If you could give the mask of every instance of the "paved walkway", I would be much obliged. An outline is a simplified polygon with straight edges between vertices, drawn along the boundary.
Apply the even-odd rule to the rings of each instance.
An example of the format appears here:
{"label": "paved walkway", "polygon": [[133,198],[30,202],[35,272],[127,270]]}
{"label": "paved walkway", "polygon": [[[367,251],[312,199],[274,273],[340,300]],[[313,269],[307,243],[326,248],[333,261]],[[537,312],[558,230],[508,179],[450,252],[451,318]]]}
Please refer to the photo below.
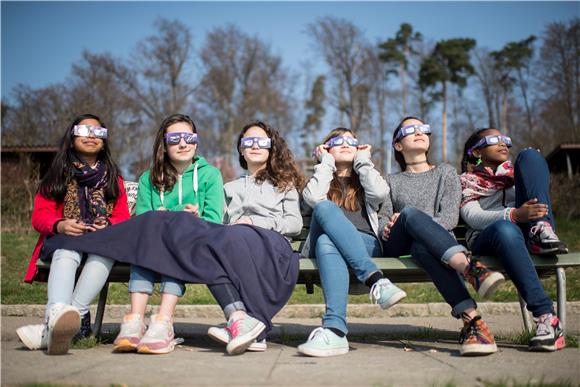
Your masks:
{"label": "paved walkway", "polygon": [[[350,353],[343,356],[322,359],[305,357],[298,354],[295,349],[319,323],[320,319],[276,319],[266,353],[249,353],[234,357],[226,355],[224,346],[211,341],[205,334],[209,326],[223,323],[220,318],[180,319],[176,324],[177,335],[187,339],[170,355],[151,356],[132,354],[113,354],[111,344],[102,344],[90,349],[76,349],[64,356],[47,356],[42,352],[23,349],[14,332],[17,327],[29,323],[40,323],[39,317],[9,317],[2,317],[1,385],[42,383],[76,385],[190,385],[227,386],[250,385],[283,386],[443,386],[449,383],[460,386],[483,385],[487,382],[528,383],[569,381],[574,386],[580,381],[580,349],[570,348],[554,353],[530,353],[525,346],[499,342],[500,351],[492,356],[473,358],[460,358],[456,339],[461,323],[449,317],[390,317],[350,318]],[[487,320],[495,333],[506,336],[518,332],[521,328],[520,314],[507,314],[502,316],[490,315]],[[578,339],[580,335],[579,315],[569,315],[569,332]],[[106,332],[113,336],[118,329],[118,321],[109,319],[104,326]]]}

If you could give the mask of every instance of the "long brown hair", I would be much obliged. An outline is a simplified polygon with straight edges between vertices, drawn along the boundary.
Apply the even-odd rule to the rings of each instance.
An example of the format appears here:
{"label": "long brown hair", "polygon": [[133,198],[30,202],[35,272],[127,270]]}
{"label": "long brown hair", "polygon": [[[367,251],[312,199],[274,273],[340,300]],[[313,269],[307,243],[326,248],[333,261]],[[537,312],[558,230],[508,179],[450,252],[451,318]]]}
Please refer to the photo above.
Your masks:
{"label": "long brown hair", "polygon": [[256,182],[261,183],[268,179],[281,192],[290,190],[296,188],[299,192],[303,189],[305,182],[304,176],[295,161],[292,153],[288,147],[286,142],[276,129],[261,121],[254,121],[244,126],[237,139],[237,148],[239,155],[239,162],[241,167],[246,170],[248,169],[247,163],[243,156],[240,146],[240,142],[246,132],[253,127],[258,127],[264,130],[271,141],[271,146],[265,168],[259,171],[255,177]]}
{"label": "long brown hair", "polygon": [[165,118],[161,124],[159,129],[156,135],[153,147],[153,165],[150,170],[150,182],[159,190],[171,191],[177,180],[178,172],[172,164],[166,151],[164,136],[168,127],[176,123],[183,122],[189,125],[192,129],[193,133],[198,133],[195,124],[189,116],[181,114],[175,114]]}
{"label": "long brown hair", "polygon": [[[63,202],[67,189],[67,184],[73,179],[74,167],[73,162],[80,160],[73,146],[74,140],[73,127],[86,119],[93,119],[99,122],[102,127],[107,127],[98,116],[91,114],[83,114],[76,117],[65,131],[60,141],[59,148],[46,174],[43,178],[39,186],[38,192],[44,197],[48,199],[53,199],[59,202]],[[118,177],[120,173],[118,168],[111,155],[109,142],[110,138],[102,139],[103,143],[103,147],[97,156],[97,159],[105,164],[107,171],[105,190],[105,194],[107,202],[115,201],[119,196]]]}
{"label": "long brown hair", "polygon": [[[401,128],[403,127],[405,122],[409,120],[416,120],[425,125],[425,121],[419,118],[412,116],[407,116],[401,120],[397,127],[393,133],[393,147],[394,155],[395,159],[403,173],[406,169],[407,164],[406,164],[403,153],[394,148],[395,140],[396,137]],[[425,152],[426,160],[429,165],[431,164],[428,155],[429,149]],[[401,138],[400,138],[395,142],[400,142]]]}
{"label": "long brown hair", "polygon": [[[328,194],[328,198],[339,206],[344,208],[349,211],[358,211],[364,204],[364,190],[360,182],[359,175],[353,171],[353,172],[349,178],[345,179],[346,184],[344,185],[339,181],[338,176],[334,173],[330,186]],[[350,129],[339,127],[332,130],[323,140],[323,144],[330,140],[331,138],[344,135],[346,132],[351,133],[354,138],[358,138],[355,132]]]}

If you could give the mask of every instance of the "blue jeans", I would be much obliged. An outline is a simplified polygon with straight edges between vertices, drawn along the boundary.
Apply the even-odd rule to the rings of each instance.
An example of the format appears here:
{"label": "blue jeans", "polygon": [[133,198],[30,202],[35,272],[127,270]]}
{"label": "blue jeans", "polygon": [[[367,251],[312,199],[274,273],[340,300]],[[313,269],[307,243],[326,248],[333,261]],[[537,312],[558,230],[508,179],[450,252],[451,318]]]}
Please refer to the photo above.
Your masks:
{"label": "blue jeans", "polygon": [[372,260],[371,256],[381,255],[380,245],[376,237],[358,231],[354,226],[344,215],[341,209],[334,203],[330,201],[323,201],[316,205],[313,212],[310,229],[310,236],[311,256],[313,251],[317,261],[326,305],[326,312],[323,318],[323,326],[339,329],[346,334],[348,332],[346,322],[346,308],[348,300],[349,278],[349,266],[353,270],[358,279],[363,282],[379,269]]}
{"label": "blue jeans", "polygon": [[[549,169],[547,163],[541,154],[536,149],[527,149],[520,152],[517,157],[514,166],[515,192],[516,193],[515,204],[517,209],[527,201],[533,198],[537,198],[539,203],[548,204],[548,212],[546,216],[541,219],[535,220],[534,223],[539,220],[543,220],[549,222],[554,230],[556,230],[553,217],[551,201],[549,196],[550,186],[550,178]],[[531,225],[530,223],[520,224],[526,238]]]}
{"label": "blue jeans", "polygon": [[523,232],[517,225],[505,220],[498,220],[483,230],[477,237],[473,243],[472,248],[473,253],[479,255],[490,255],[497,256],[501,261],[508,275],[527,304],[527,309],[536,317],[546,313],[553,313],[553,303],[546,294],[541,284],[528,252]]}
{"label": "blue jeans", "polygon": [[391,230],[389,239],[383,242],[383,251],[386,256],[398,256],[411,254],[413,260],[419,264],[428,274],[444,299],[452,308],[452,315],[457,318],[461,316],[461,313],[470,308],[476,308],[476,302],[470,297],[463,280],[458,273],[447,265],[448,260],[458,252],[467,252],[466,248],[458,243],[452,235],[429,216],[420,210],[412,207],[406,207],[401,211],[398,219]]}
{"label": "blue jeans", "polygon": [[[129,292],[132,293],[145,293],[151,295],[153,292],[156,274],[155,272],[140,266],[135,265],[131,265],[130,271]],[[168,276],[161,275],[161,284],[160,289],[161,293],[172,294],[181,297],[185,294],[185,286],[183,282]]]}

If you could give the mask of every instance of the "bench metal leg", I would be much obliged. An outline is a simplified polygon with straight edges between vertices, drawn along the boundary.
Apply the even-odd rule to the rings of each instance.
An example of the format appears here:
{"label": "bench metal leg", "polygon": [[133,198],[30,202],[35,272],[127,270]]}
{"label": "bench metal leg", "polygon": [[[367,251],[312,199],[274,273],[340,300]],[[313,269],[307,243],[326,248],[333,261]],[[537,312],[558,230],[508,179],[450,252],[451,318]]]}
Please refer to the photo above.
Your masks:
{"label": "bench metal leg", "polygon": [[518,294],[519,302],[523,320],[524,327],[527,332],[529,332],[532,330],[530,317],[528,312],[526,308],[526,303],[523,299],[519,293]]}
{"label": "bench metal leg", "polygon": [[101,331],[104,314],[107,298],[109,286],[109,282],[106,282],[102,289],[100,293],[97,309],[95,320],[94,329],[95,335],[97,339],[101,340]]}
{"label": "bench metal leg", "polygon": [[564,268],[556,268],[557,292],[557,314],[560,320],[562,328],[565,333],[566,329],[566,298],[567,300],[566,291],[566,277]]}

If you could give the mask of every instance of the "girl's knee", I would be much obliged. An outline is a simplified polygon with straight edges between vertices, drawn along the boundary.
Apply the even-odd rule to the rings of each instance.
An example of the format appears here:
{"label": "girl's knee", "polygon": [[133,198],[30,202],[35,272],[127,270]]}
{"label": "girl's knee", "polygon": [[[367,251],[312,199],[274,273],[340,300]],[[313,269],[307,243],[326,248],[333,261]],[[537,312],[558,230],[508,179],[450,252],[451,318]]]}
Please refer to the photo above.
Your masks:
{"label": "girl's knee", "polygon": [[54,262],[60,260],[71,260],[79,264],[81,263],[81,254],[75,251],[63,249],[57,249],[53,254],[52,258],[52,262]]}
{"label": "girl's knee", "polygon": [[501,242],[511,242],[519,240],[523,240],[523,234],[520,228],[515,224],[506,220],[500,220],[496,222],[492,226],[495,233],[494,238]]}
{"label": "girl's knee", "polygon": [[537,149],[529,148],[522,150],[518,155],[516,159],[516,164],[525,163],[545,163],[545,159]]}
{"label": "girl's knee", "polygon": [[333,202],[329,200],[325,200],[316,204],[313,211],[313,216],[323,216],[330,211],[334,211],[338,209],[338,206]]}
{"label": "girl's knee", "polygon": [[416,208],[412,207],[405,207],[400,213],[399,217],[405,221],[411,221],[415,219],[419,218],[426,215],[422,212],[422,211]]}

